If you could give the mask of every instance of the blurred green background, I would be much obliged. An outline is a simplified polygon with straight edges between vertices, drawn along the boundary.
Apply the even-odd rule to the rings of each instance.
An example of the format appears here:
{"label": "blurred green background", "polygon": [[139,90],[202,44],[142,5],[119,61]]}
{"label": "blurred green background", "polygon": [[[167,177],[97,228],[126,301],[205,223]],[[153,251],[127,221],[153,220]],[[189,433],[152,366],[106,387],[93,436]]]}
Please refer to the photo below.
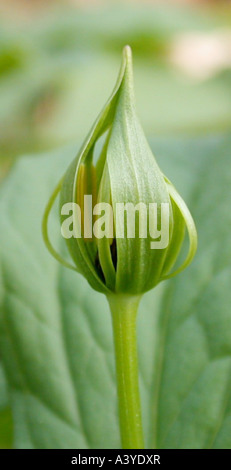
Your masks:
{"label": "blurred green background", "polygon": [[[147,136],[195,135],[220,134],[231,130],[231,6],[229,1],[149,1],[145,2],[77,1],[0,0],[0,179],[4,178],[15,159],[26,153],[33,154],[68,143],[82,141],[113,88],[118,71],[123,47],[127,43],[133,48],[135,82],[138,112]],[[0,368],[0,448],[11,447],[12,423],[4,376]]]}
{"label": "blurred green background", "polygon": [[113,87],[118,70],[122,48],[127,42],[132,46],[134,55],[135,82],[138,110],[146,135],[185,133],[210,133],[229,129],[231,122],[231,8],[229,2],[215,1],[172,2],[166,1],[131,2],[63,1],[42,1],[0,0],[0,144],[1,178],[6,173],[14,158],[22,153],[39,151],[72,141],[82,141]]}

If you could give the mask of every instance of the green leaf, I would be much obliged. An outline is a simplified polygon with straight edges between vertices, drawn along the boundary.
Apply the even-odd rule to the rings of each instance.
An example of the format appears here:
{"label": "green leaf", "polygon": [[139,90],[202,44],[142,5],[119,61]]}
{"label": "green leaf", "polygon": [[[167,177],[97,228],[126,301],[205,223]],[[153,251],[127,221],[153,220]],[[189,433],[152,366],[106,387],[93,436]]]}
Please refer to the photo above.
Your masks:
{"label": "green leaf", "polygon": [[[42,243],[41,218],[49,194],[68,164],[74,158],[77,149],[68,147],[37,158],[26,157],[19,161],[1,187],[0,201],[1,221],[0,275],[2,281],[0,285],[0,347],[10,391],[14,422],[14,446],[21,448],[115,448],[120,447],[118,425],[113,346],[109,309],[103,296],[93,291],[81,276],[64,268],[52,259]],[[230,190],[231,178],[230,159],[231,137],[222,136],[197,139],[153,139],[151,143],[159,165],[177,187],[192,211],[199,233],[199,249],[193,264],[175,279],[163,283],[144,297],[139,313],[138,331],[141,393],[146,443],[147,447],[172,448],[231,448],[231,293],[230,289],[231,271],[230,246]],[[65,250],[58,226],[58,218],[54,212],[51,219],[51,231],[55,247]]]}
{"label": "green leaf", "polygon": [[2,364],[0,362],[0,449],[11,448],[12,444],[13,436],[13,430],[12,413],[11,409],[9,405],[9,399],[6,380],[5,375]]}

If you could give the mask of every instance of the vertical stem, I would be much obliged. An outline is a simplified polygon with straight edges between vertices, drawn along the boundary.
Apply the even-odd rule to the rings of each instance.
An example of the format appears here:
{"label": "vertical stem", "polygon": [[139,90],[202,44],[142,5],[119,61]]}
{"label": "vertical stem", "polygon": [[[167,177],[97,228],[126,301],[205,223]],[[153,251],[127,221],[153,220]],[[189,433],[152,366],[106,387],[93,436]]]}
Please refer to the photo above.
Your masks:
{"label": "vertical stem", "polygon": [[109,295],[108,299],[112,315],[115,351],[117,379],[117,387],[119,407],[120,431],[122,444],[122,448],[127,449],[141,449],[144,447],[141,412],[139,388],[138,375],[137,347],[136,336],[136,321],[137,313],[140,297],[135,297],[116,295]]}

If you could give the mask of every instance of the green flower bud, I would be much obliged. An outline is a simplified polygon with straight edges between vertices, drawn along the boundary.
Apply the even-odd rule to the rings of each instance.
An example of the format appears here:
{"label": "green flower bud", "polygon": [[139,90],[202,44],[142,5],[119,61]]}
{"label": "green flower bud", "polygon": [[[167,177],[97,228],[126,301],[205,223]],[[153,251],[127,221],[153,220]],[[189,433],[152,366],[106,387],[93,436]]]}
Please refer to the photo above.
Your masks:
{"label": "green flower bud", "polygon": [[[122,65],[114,91],[93,126],[79,153],[72,163],[50,199],[44,216],[43,227],[44,239],[51,253],[66,266],[71,267],[84,275],[93,288],[106,294],[117,293],[139,296],[162,281],[171,277],[183,270],[191,261],[195,253],[197,245],[197,236],[194,222],[186,205],[172,184],[163,174],[158,166],[146,139],[136,114],[133,86],[133,79],[131,50],[127,45],[124,49]],[[60,191],[61,224],[64,228],[67,215],[63,209],[67,203],[78,204],[81,213],[73,213],[73,224],[75,228],[75,235],[65,240],[75,266],[62,260],[49,241],[47,226],[48,216],[55,198]],[[92,216],[92,208],[84,206],[86,195],[92,196],[92,207],[100,203],[105,203],[113,209],[105,218],[95,209]],[[185,236],[185,227],[189,236],[189,249],[185,260],[181,266],[173,271]],[[104,144],[97,162],[94,161],[95,148],[98,141],[104,135]],[[110,236],[102,236],[102,225],[109,227]],[[129,231],[131,222],[135,222],[132,235]],[[124,214],[125,225],[123,233],[121,223]],[[157,236],[153,237],[154,227]],[[165,231],[161,229],[164,221]]]}

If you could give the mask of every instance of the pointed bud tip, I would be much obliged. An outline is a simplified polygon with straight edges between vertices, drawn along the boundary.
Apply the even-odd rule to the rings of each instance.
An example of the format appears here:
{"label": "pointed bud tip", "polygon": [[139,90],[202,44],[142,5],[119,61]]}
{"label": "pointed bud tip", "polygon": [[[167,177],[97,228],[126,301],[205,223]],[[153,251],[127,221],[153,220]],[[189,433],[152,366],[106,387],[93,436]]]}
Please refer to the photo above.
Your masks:
{"label": "pointed bud tip", "polygon": [[123,53],[127,60],[131,59],[132,57],[132,50],[130,46],[129,45],[125,45],[127,46],[124,46],[123,51]]}

